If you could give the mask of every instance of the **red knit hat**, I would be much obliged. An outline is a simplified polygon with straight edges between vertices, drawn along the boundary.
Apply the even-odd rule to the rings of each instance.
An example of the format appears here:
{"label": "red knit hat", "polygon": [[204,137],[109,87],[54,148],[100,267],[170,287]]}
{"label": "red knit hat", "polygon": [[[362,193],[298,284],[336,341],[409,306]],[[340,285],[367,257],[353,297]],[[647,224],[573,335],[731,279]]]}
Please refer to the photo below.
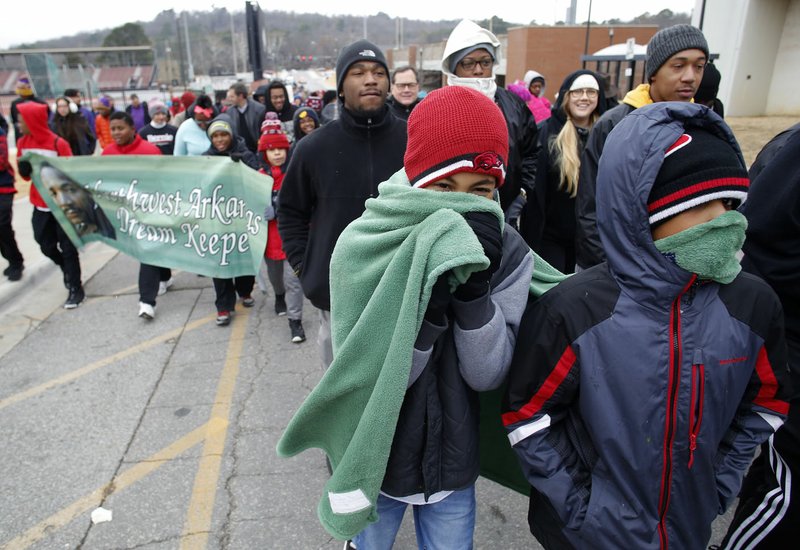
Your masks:
{"label": "red knit hat", "polygon": [[405,171],[413,187],[425,187],[433,182],[460,172],[483,173],[496,177],[498,188],[503,184],[506,172],[506,160],[508,156],[508,131],[504,116],[492,100],[477,91],[459,86],[450,86],[430,92],[413,110],[408,120],[408,138],[404,161]]}
{"label": "red knit hat", "polygon": [[261,125],[261,134],[258,145],[258,151],[261,152],[271,149],[289,149],[290,145],[287,137],[283,130],[276,113],[272,112],[267,112],[264,120]]}

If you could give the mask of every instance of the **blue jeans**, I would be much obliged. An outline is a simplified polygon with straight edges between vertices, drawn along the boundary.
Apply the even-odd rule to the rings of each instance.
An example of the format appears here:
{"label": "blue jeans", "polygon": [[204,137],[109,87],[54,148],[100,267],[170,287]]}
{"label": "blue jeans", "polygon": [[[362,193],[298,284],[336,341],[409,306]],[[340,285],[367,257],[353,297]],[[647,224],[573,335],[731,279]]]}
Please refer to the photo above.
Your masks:
{"label": "blue jeans", "polygon": [[[455,491],[442,501],[432,504],[413,506],[413,512],[418,548],[426,550],[472,550],[476,508],[474,485],[466,489]],[[408,504],[379,495],[377,505],[378,521],[371,524],[353,539],[358,550],[388,550],[392,548]]]}

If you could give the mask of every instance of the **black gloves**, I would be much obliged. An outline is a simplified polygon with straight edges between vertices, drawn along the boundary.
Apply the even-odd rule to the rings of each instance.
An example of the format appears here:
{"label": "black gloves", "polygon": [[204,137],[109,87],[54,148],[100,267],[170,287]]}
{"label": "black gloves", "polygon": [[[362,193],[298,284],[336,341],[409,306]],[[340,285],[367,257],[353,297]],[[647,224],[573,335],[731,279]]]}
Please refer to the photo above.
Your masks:
{"label": "black gloves", "polygon": [[230,154],[230,158],[235,162],[240,162],[243,158],[244,157],[243,153],[239,152],[233,152],[231,153]]}
{"label": "black gloves", "polygon": [[26,160],[18,160],[18,171],[20,176],[24,178],[30,178],[32,171],[32,166],[30,162]]}
{"label": "black gloves", "polygon": [[431,290],[431,294],[425,315],[425,319],[432,324],[440,326],[446,324],[446,315],[452,296],[449,289],[449,272],[445,272],[438,279]]}
{"label": "black gloves", "polygon": [[484,253],[490,261],[489,267],[485,270],[473,273],[468,280],[457,288],[454,294],[460,301],[471,301],[489,292],[489,281],[498,268],[502,259],[502,235],[499,221],[495,215],[485,212],[468,212],[463,216],[483,247]]}

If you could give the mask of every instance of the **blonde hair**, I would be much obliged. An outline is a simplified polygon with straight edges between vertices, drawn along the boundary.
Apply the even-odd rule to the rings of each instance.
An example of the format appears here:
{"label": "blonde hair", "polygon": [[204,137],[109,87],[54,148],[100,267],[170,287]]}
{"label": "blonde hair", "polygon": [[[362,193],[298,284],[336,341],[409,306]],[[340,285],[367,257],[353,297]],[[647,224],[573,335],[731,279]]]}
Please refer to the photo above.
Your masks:
{"label": "blonde hair", "polygon": [[[580,152],[578,148],[578,137],[577,130],[571,120],[567,107],[567,98],[564,98],[561,108],[566,117],[566,121],[557,136],[551,140],[549,145],[551,153],[554,157],[559,167],[559,190],[564,190],[572,198],[576,198],[580,168]],[[599,117],[596,108],[591,115],[589,127],[591,128]]]}

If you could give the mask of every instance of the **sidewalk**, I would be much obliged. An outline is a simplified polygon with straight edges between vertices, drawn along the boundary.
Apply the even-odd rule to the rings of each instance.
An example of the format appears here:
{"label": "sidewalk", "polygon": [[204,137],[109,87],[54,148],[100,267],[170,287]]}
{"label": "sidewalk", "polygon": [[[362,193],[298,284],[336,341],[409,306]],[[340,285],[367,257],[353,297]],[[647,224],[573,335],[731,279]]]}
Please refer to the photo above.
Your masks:
{"label": "sidewalk", "polygon": [[[48,258],[42,254],[34,238],[31,221],[33,207],[26,193],[18,193],[13,206],[13,225],[16,241],[24,259],[24,271],[21,281],[11,282],[5,276],[0,277],[0,350],[0,358],[12,348],[66,301],[67,294],[60,269]],[[82,277],[84,284],[119,252],[100,243],[92,243],[80,250]],[[4,269],[8,263],[0,256],[0,269]]]}

